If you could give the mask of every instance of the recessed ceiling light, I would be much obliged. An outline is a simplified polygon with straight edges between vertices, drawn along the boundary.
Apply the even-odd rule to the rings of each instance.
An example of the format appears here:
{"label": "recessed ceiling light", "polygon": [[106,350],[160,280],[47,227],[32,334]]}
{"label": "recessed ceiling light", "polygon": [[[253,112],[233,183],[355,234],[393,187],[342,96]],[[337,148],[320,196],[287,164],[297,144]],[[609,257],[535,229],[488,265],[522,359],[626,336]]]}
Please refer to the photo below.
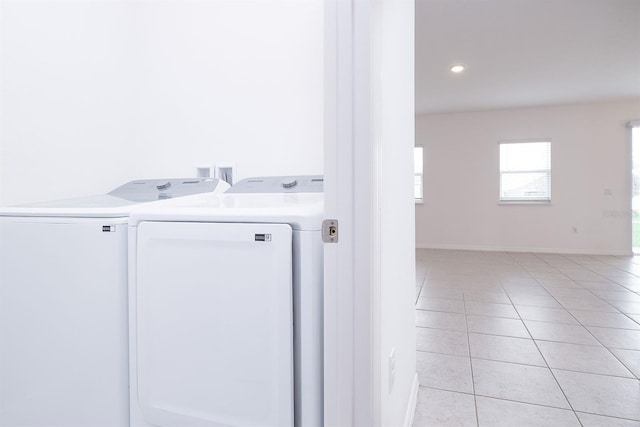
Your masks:
{"label": "recessed ceiling light", "polygon": [[454,73],[460,73],[466,68],[462,65],[457,64],[459,65],[454,65],[450,67],[450,71]]}

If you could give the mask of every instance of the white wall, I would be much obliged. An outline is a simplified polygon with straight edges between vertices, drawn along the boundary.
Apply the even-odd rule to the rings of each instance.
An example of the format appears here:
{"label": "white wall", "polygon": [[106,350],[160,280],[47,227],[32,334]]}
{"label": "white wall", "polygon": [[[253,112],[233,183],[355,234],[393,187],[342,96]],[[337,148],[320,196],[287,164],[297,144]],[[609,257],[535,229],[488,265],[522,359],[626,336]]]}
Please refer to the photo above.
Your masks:
{"label": "white wall", "polygon": [[[376,180],[376,203],[374,239],[378,259],[374,257],[374,283],[379,286],[374,315],[379,323],[378,352],[378,372],[380,376],[380,426],[400,426],[412,420],[414,399],[417,392],[415,324],[415,223],[413,193],[413,148],[415,136],[414,81],[414,1],[379,0],[373,2],[372,85],[372,132],[375,149],[374,157]],[[395,379],[390,383],[390,354],[395,353]]]}
{"label": "white wall", "polygon": [[0,205],[105,192],[126,180],[156,177],[193,176],[196,164],[234,163],[236,180],[251,175],[312,174],[323,172],[323,6],[321,0],[269,1],[231,0],[193,1],[39,1],[1,0],[2,27],[0,66]]}
{"label": "white wall", "polygon": [[125,3],[52,1],[44,2],[2,0],[0,4],[1,23],[0,56],[0,205],[103,192],[130,178],[133,161],[128,155],[132,141],[131,106],[132,82],[129,76],[131,56],[130,41],[131,15]]}
{"label": "white wall", "polygon": [[[424,205],[416,205],[416,243],[418,247],[541,251],[610,254],[630,254],[630,155],[629,130],[625,126],[626,122],[640,117],[640,100],[622,101],[462,113],[421,115],[416,119],[416,145],[424,145]],[[549,137],[552,141],[552,201],[550,205],[498,205],[499,185],[499,166],[498,141],[505,140]]]}
{"label": "white wall", "polygon": [[235,178],[259,175],[320,174],[323,170],[323,61],[324,49],[323,4],[321,0],[281,0],[259,1],[218,0],[182,2],[136,2],[136,50],[139,54],[137,72],[136,144],[140,163],[135,174],[148,176],[189,174],[197,163],[236,163]]}

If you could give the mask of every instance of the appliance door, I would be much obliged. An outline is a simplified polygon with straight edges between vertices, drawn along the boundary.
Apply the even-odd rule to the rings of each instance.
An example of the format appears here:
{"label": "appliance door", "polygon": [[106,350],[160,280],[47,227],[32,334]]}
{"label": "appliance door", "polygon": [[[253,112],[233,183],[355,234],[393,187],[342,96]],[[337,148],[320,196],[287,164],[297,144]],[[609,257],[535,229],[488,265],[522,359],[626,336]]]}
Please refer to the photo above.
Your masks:
{"label": "appliance door", "polygon": [[292,231],[290,226],[281,224],[239,224],[172,222],[141,222],[137,235],[137,262],[132,317],[134,346],[132,405],[137,405],[145,422],[160,426],[293,426]]}
{"label": "appliance door", "polygon": [[128,388],[127,301],[127,218],[116,219],[17,218],[0,218],[0,427],[120,427],[128,425],[129,413]]}

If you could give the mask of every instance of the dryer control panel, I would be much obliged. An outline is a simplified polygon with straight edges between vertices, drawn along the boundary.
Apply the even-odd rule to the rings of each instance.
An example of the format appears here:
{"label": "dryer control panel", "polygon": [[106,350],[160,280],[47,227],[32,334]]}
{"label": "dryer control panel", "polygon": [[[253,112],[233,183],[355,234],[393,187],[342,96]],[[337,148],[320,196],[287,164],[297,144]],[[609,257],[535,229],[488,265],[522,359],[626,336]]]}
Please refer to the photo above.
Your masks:
{"label": "dryer control panel", "polygon": [[226,193],[323,193],[323,175],[311,175],[309,176],[281,176],[248,178],[240,181],[227,190]]}

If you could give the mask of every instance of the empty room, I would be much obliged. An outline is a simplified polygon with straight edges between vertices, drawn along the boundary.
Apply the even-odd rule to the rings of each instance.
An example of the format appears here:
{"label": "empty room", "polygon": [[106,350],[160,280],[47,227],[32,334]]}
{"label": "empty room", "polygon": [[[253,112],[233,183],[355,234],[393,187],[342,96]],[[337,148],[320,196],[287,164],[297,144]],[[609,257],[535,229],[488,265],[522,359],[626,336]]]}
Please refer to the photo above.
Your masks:
{"label": "empty room", "polygon": [[414,426],[638,426],[640,419],[640,259],[633,255],[639,245],[638,162],[640,155],[640,3],[632,0],[593,1],[417,0],[416,5],[416,141],[415,182],[416,214],[416,298],[417,366],[420,388]]}

